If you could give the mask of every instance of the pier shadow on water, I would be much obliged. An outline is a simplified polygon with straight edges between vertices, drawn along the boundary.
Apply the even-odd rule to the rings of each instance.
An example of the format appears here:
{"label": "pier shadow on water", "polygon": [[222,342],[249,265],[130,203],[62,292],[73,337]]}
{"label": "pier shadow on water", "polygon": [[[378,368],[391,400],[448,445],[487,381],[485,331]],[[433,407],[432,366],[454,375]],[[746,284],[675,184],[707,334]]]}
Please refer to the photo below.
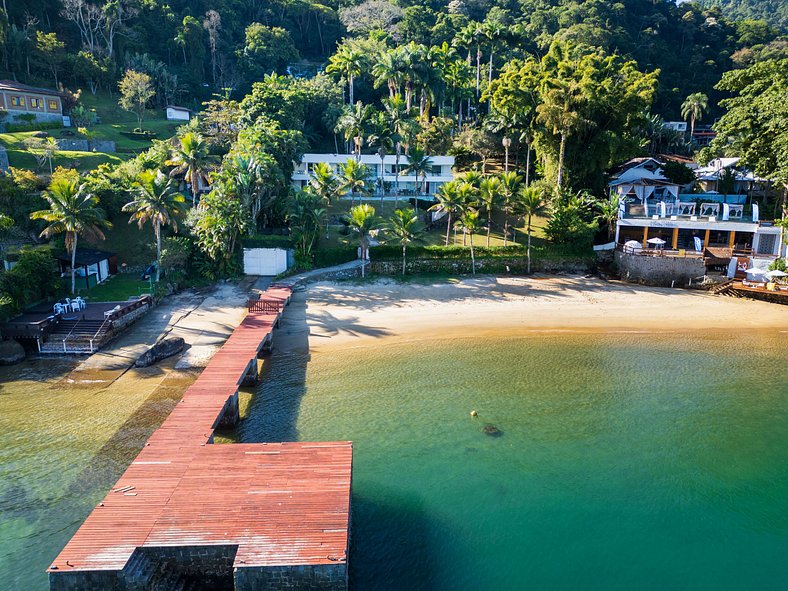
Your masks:
{"label": "pier shadow on water", "polygon": [[[317,339],[327,338],[340,333],[378,337],[383,337],[390,334],[387,330],[362,324],[354,317],[338,319],[326,313],[310,313],[304,292],[296,292],[293,297],[274,333],[272,352],[264,361],[260,376],[260,382],[245,411],[242,404],[242,419],[235,431],[221,433],[229,440],[246,443],[299,441],[297,425],[302,400],[307,390],[307,367],[311,359],[310,350],[310,338]],[[315,330],[310,336],[310,324]]]}

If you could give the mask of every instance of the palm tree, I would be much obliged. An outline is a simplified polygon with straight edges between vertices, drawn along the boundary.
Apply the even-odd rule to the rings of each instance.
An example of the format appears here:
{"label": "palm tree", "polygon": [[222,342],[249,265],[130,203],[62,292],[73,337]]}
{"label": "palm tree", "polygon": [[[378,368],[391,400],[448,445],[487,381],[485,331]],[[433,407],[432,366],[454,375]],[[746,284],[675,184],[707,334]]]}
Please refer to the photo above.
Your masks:
{"label": "palm tree", "polygon": [[695,122],[700,120],[704,111],[708,108],[708,98],[705,94],[698,92],[691,94],[686,98],[681,107],[681,111],[682,117],[686,119],[689,118],[691,126],[690,142],[693,141]]}
{"label": "palm tree", "polygon": [[566,141],[568,137],[581,122],[582,118],[576,107],[582,93],[582,88],[579,82],[571,80],[549,79],[544,82],[543,101],[537,108],[538,114],[537,119],[542,123],[555,135],[560,135],[559,157],[556,184],[559,191],[562,187],[563,183],[564,164]]}
{"label": "palm tree", "polygon": [[349,159],[343,164],[341,172],[340,189],[351,193],[351,206],[354,205],[356,192],[364,194],[368,191],[370,171],[368,167],[353,159]]}
{"label": "palm tree", "polygon": [[122,211],[131,213],[129,223],[136,221],[140,230],[148,220],[152,223],[156,240],[157,254],[156,283],[160,281],[161,257],[161,230],[163,226],[170,225],[177,232],[177,217],[181,212],[180,204],[185,202],[183,195],[177,190],[173,181],[162,174],[151,171],[142,171],[133,187],[134,199],[122,207]]}
{"label": "palm tree", "polygon": [[[428,156],[424,150],[417,146],[413,146],[408,153],[408,164],[405,170],[407,174],[411,174],[415,176],[417,181],[416,206],[418,207],[419,192],[426,195],[426,181],[427,175],[432,169],[433,163],[432,159]],[[421,182],[419,187],[419,177],[421,177]]]}
{"label": "palm tree", "polygon": [[359,101],[355,105],[346,107],[342,114],[337,121],[335,131],[342,134],[348,145],[353,141],[355,148],[354,152],[358,161],[360,159],[361,149],[366,133],[366,128],[369,122],[373,112],[372,106],[364,105]]}
{"label": "palm tree", "polygon": [[404,79],[402,56],[401,52],[396,48],[384,52],[379,56],[372,68],[372,73],[375,78],[375,88],[382,86],[385,82],[389,91],[389,98],[392,98],[399,93]]}
{"label": "palm tree", "polygon": [[[477,187],[466,180],[465,180],[459,184],[457,191],[458,200],[462,203],[462,212],[470,208],[474,208],[478,207],[479,191]],[[467,235],[463,233],[463,246],[467,245],[466,244]]]}
{"label": "palm tree", "polygon": [[526,219],[527,245],[527,273],[530,274],[531,270],[531,246],[532,224],[532,218],[543,213],[545,209],[546,205],[543,193],[539,187],[532,186],[522,189],[518,196],[518,207],[519,211]]}
{"label": "palm tree", "polygon": [[414,209],[408,208],[406,209],[396,209],[386,225],[386,231],[392,235],[392,240],[398,242],[402,247],[402,274],[405,275],[406,269],[406,250],[408,245],[421,240],[423,235],[423,228]]}
{"label": "palm tree", "polygon": [[473,235],[480,229],[479,212],[472,208],[470,208],[463,211],[458,222],[458,224],[464,235],[470,237],[470,249],[472,264],[472,274],[475,274],[475,258],[473,240]]}
{"label": "palm tree", "polygon": [[341,184],[340,180],[336,175],[333,168],[330,164],[323,162],[318,162],[312,166],[309,185],[316,195],[326,204],[331,204],[335,198],[339,197],[342,193]]}
{"label": "palm tree", "polygon": [[501,195],[501,183],[498,177],[491,176],[483,179],[479,186],[479,194],[481,203],[484,205],[487,216],[487,227],[486,246],[490,247],[490,238],[493,208],[495,204],[499,199]]}
{"label": "palm tree", "polygon": [[80,235],[90,238],[106,239],[100,227],[110,228],[111,224],[106,220],[102,209],[97,206],[100,199],[87,191],[85,184],[79,185],[78,179],[70,180],[61,178],[52,182],[42,196],[49,204],[50,209],[35,211],[30,214],[31,219],[41,219],[50,223],[41,233],[41,237],[51,237],[58,234],[65,233],[65,248],[71,255],[71,294],[75,293],[75,263],[78,239]]}
{"label": "palm tree", "polygon": [[382,207],[385,190],[384,184],[385,168],[385,156],[394,148],[394,139],[395,135],[385,114],[380,111],[373,121],[373,130],[368,139],[370,146],[378,146],[377,154],[380,158],[380,174],[378,180]]}
{"label": "palm tree", "polygon": [[362,277],[365,277],[365,268],[368,255],[369,244],[371,232],[379,227],[379,224],[374,207],[368,204],[360,204],[351,208],[346,218],[350,231],[356,234],[361,250],[362,268]]}
{"label": "palm tree", "polygon": [[614,236],[615,229],[619,214],[620,199],[619,195],[614,193],[611,196],[609,200],[604,200],[598,203],[597,206],[599,212],[597,219],[605,224],[608,229],[608,238],[612,240]]}
{"label": "palm tree", "polygon": [[407,136],[408,129],[413,123],[410,116],[410,112],[401,96],[397,94],[393,97],[382,101],[393,131],[393,139],[395,143],[395,206],[398,204],[400,163],[403,139]]}
{"label": "palm tree", "polygon": [[325,69],[326,73],[331,74],[337,74],[348,82],[349,96],[348,105],[354,105],[354,80],[364,72],[364,55],[358,51],[348,46],[344,46],[332,55]]}
{"label": "palm tree", "polygon": [[326,209],[322,206],[325,200],[320,197],[311,189],[296,192],[291,201],[287,217],[293,237],[303,262],[309,262],[311,255],[311,250],[320,231],[325,217]]}
{"label": "palm tree", "polygon": [[180,139],[178,145],[174,148],[171,160],[166,163],[174,167],[170,174],[171,177],[180,176],[189,184],[192,198],[192,205],[196,206],[197,197],[200,181],[207,181],[207,173],[214,159],[209,153],[207,143],[201,135],[191,132],[187,132]]}
{"label": "palm tree", "polygon": [[445,241],[445,246],[448,246],[450,231],[452,227],[452,218],[455,213],[462,211],[465,205],[464,201],[460,198],[458,190],[459,184],[455,181],[451,181],[441,185],[435,195],[439,202],[430,208],[431,211],[445,211],[447,215],[447,223]]}
{"label": "palm tree", "polygon": [[504,233],[504,247],[508,242],[508,234],[509,218],[513,211],[515,205],[514,201],[514,197],[520,189],[523,180],[521,176],[514,171],[502,173],[500,180],[500,190],[503,200],[503,208],[505,216]]}

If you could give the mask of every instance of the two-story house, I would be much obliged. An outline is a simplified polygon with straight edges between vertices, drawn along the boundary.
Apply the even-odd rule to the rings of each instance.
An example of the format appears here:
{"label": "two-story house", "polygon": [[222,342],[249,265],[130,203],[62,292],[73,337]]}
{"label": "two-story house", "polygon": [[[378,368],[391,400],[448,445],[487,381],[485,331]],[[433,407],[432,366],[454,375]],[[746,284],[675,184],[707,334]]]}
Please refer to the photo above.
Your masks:
{"label": "two-story house", "polygon": [[63,118],[61,93],[51,90],[29,86],[8,80],[0,80],[0,108],[8,112],[10,121],[17,119],[19,115],[33,114],[38,121],[62,122]]}

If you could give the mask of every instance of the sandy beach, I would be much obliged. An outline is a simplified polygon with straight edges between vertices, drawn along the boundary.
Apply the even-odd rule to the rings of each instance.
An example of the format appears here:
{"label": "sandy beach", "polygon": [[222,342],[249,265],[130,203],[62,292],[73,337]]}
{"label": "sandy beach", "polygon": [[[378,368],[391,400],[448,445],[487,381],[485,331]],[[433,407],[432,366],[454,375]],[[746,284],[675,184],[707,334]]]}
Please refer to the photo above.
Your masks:
{"label": "sandy beach", "polygon": [[318,282],[296,295],[283,323],[285,330],[278,337],[278,346],[293,347],[306,346],[306,337],[311,351],[342,346],[364,345],[368,339],[403,339],[466,336],[469,328],[478,336],[549,331],[668,332],[695,330],[768,330],[788,331],[788,308],[763,302],[712,295],[705,292],[648,287],[581,277],[484,277],[448,282],[422,283],[381,280],[374,283],[338,282]]}

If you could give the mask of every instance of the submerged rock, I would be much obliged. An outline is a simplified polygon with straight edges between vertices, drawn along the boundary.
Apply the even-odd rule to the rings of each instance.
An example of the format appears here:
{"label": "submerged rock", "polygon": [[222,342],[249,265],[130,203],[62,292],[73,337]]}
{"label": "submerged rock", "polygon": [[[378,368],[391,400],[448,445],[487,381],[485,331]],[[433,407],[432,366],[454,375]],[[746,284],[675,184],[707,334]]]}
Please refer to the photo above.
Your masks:
{"label": "submerged rock", "polygon": [[134,365],[137,367],[147,367],[159,361],[179,353],[183,350],[185,343],[184,339],[179,337],[172,337],[163,340],[151,347],[148,351],[138,358]]}
{"label": "submerged rock", "polygon": [[487,424],[482,430],[486,435],[494,437],[499,437],[503,435],[503,433],[500,429],[493,425]]}
{"label": "submerged rock", "polygon": [[12,365],[21,362],[25,357],[25,351],[23,346],[15,340],[7,340],[5,341],[0,341],[0,365]]}

